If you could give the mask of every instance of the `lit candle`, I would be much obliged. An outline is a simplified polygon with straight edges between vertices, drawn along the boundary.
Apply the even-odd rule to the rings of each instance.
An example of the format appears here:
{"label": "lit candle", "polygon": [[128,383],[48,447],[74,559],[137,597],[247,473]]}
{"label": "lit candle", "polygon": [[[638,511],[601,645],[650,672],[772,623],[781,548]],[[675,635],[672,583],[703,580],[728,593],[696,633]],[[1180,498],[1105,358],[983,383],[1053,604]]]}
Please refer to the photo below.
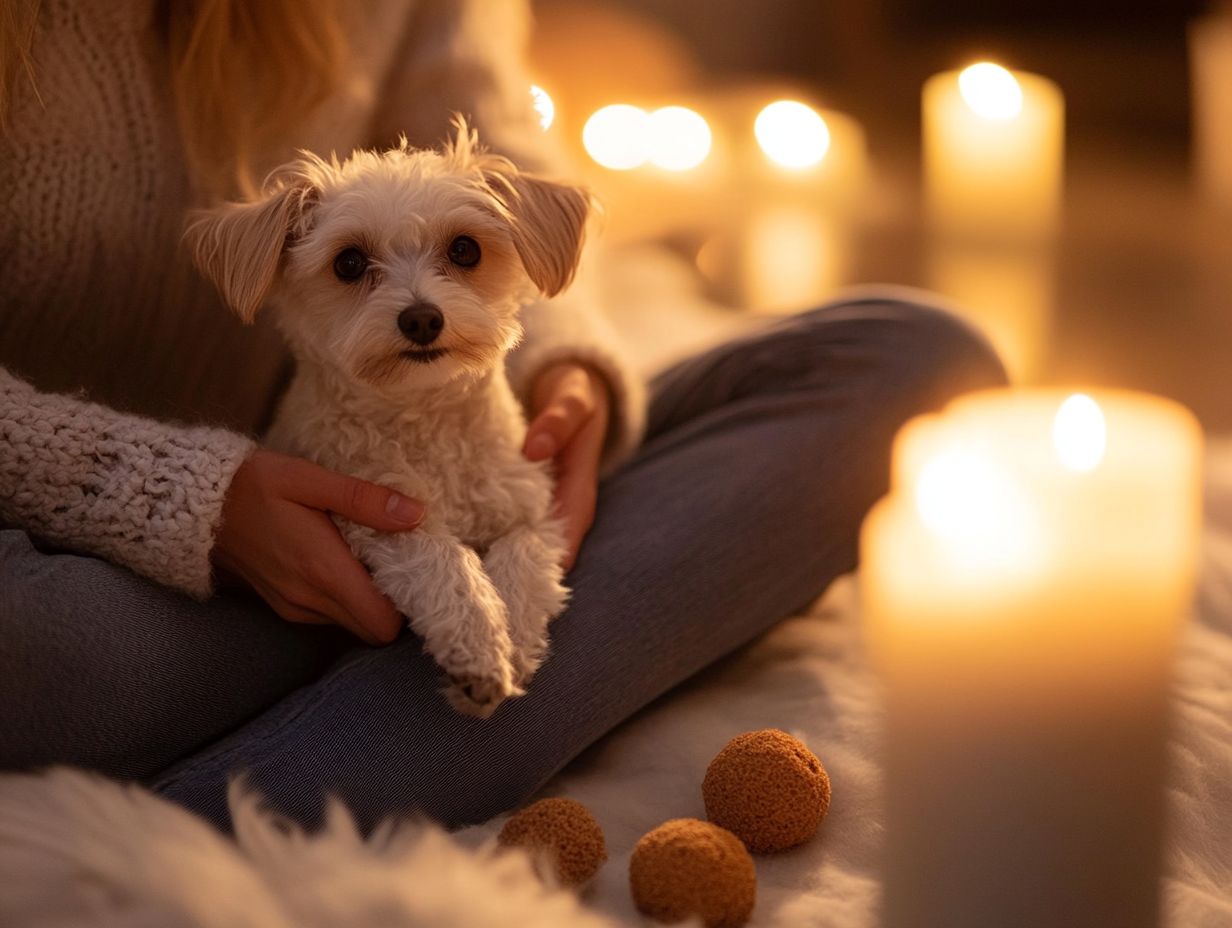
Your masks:
{"label": "lit candle", "polygon": [[[850,116],[804,104],[776,85],[748,85],[680,98],[684,102],[654,107],[621,103],[602,106],[589,115],[578,135],[587,183],[597,192],[605,208],[604,237],[615,243],[661,238],[744,238],[756,220],[752,214],[787,204],[803,210],[825,211],[827,220],[845,218],[861,201],[868,166],[863,130]],[[733,241],[711,250],[744,254],[750,250]],[[724,279],[740,276],[742,269],[725,269]]]}
{"label": "lit candle", "polygon": [[984,62],[959,71],[937,74],[926,82],[923,92],[923,138],[926,206],[930,221],[942,232],[963,236],[1044,239],[1055,230],[1059,215],[1063,153],[1063,98],[1057,86],[1047,79]]}
{"label": "lit candle", "polygon": [[863,194],[868,170],[865,135],[859,123],[847,114],[835,110],[813,107],[794,99],[776,99],[760,108],[752,122],[752,133],[745,132],[744,139],[756,141],[757,153],[750,146],[740,157],[756,166],[749,172],[757,181],[757,189],[764,193],[766,187],[795,191],[795,197],[808,196],[815,205],[846,208],[858,203]]}
{"label": "lit candle", "polygon": [[723,300],[753,311],[773,314],[799,312],[819,304],[848,282],[856,214],[864,206],[868,167],[864,132],[859,123],[844,113],[803,103],[790,89],[771,85],[752,85],[723,91],[712,97],[706,109],[725,130],[719,157],[729,176],[720,193],[727,212],[698,254],[698,267]]}
{"label": "lit candle", "polygon": [[1114,392],[1067,397],[1058,391],[1004,391],[971,394],[939,415],[910,422],[895,442],[892,490],[872,511],[862,532],[862,583],[870,646],[885,685],[887,830],[883,926],[894,928],[1074,925],[1154,926],[1157,918],[1168,667],[1175,634],[1193,592],[1200,521],[1200,429],[1191,415],[1171,402],[1142,394]]}
{"label": "lit candle", "polygon": [[696,228],[708,228],[718,223],[726,208],[719,190],[727,171],[724,157],[714,151],[716,140],[708,119],[695,109],[675,104],[653,108],[621,103],[601,107],[588,117],[579,136],[586,157],[582,165],[588,185],[597,193],[604,207],[604,238],[611,243],[642,242]]}
{"label": "lit candle", "polygon": [[1232,7],[1193,22],[1190,31],[1191,71],[1195,167],[1201,189],[1214,197],[1225,206],[1232,205]]}

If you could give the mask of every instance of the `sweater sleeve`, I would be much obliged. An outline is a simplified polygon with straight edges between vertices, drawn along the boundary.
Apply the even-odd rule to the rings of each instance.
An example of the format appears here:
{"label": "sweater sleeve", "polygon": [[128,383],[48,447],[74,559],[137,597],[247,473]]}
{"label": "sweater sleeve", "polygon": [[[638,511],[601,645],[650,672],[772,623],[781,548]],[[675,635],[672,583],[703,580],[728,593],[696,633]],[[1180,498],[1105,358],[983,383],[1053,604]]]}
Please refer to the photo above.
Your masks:
{"label": "sweater sleeve", "polygon": [[[450,121],[454,113],[462,113],[477,128],[481,144],[512,159],[520,168],[549,176],[561,176],[566,159],[539,129],[523,60],[531,17],[527,0],[423,0],[416,8],[382,92],[371,133],[375,144],[389,144],[403,133],[416,147],[436,146],[451,134]],[[645,422],[645,389],[613,329],[600,311],[596,290],[588,285],[584,271],[564,295],[530,304],[523,309],[524,339],[508,358],[507,367],[513,389],[525,406],[536,374],[549,364],[572,359],[595,368],[606,379],[612,401],[611,423],[601,466],[609,473],[640,444]],[[588,248],[582,264],[597,259],[593,248]]]}
{"label": "sweater sleeve", "polygon": [[122,413],[74,397],[42,393],[0,368],[0,521],[17,526],[58,544],[100,556],[163,584],[203,599],[212,591],[210,553],[221,518],[222,505],[234,473],[255,445],[242,435],[211,427],[181,427]]}

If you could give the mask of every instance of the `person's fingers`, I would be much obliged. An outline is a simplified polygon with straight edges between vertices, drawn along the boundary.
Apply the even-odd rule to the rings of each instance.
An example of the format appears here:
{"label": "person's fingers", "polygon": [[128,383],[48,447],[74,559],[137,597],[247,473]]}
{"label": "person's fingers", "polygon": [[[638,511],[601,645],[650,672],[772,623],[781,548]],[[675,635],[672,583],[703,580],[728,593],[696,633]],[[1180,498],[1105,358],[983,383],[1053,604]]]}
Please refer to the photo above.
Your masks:
{"label": "person's fingers", "polygon": [[593,524],[596,500],[595,480],[572,472],[562,475],[558,484],[556,501],[566,543],[566,555],[561,566],[567,571],[573,566],[582,542]]}
{"label": "person's fingers", "polygon": [[582,541],[593,524],[597,497],[598,469],[602,448],[601,421],[591,420],[559,457],[557,464],[557,480],[555,495],[557,512],[562,521],[568,552],[563,566],[567,570],[573,565]]}
{"label": "person's fingers", "polygon": [[533,461],[545,460],[555,456],[571,442],[573,438],[595,411],[596,401],[590,373],[583,367],[575,363],[551,368],[542,379],[535,400],[538,411],[529,425],[523,449],[525,456]]}
{"label": "person's fingers", "polygon": [[376,634],[347,610],[320,591],[305,586],[294,592],[290,598],[276,591],[269,595],[262,594],[279,615],[288,621],[306,624],[329,624],[336,625],[350,632],[367,644],[377,646],[390,643],[395,636]]}
{"label": "person's fingers", "polygon": [[380,485],[332,471],[303,460],[289,459],[284,472],[282,489],[286,497],[311,507],[335,513],[357,523],[382,531],[399,531],[414,528],[422,522],[426,509],[424,504]]}
{"label": "person's fingers", "polygon": [[288,585],[299,592],[299,604],[328,616],[340,625],[372,644],[385,644],[394,640],[402,627],[402,619],[392,604],[376,587],[369,573],[357,559],[330,518],[323,513],[308,513],[308,522],[301,527],[302,537],[309,541],[304,553],[290,561],[285,568],[293,577]]}
{"label": "person's fingers", "polygon": [[[297,624],[332,625],[339,624],[333,617],[289,599],[278,590],[264,583],[258,581],[252,584],[254,589],[283,620]],[[306,600],[308,596],[301,596],[296,599]]]}
{"label": "person's fingers", "polygon": [[366,633],[367,638],[381,644],[388,644],[396,639],[404,624],[404,619],[389,599],[379,591],[367,570],[352,554],[346,543],[335,529],[336,545],[330,545],[329,550],[321,553],[328,555],[328,571],[317,571],[317,576],[310,577],[317,585],[319,592],[333,603],[341,613],[347,616]]}
{"label": "person's fingers", "polygon": [[533,461],[547,460],[557,455],[561,449],[567,447],[591,411],[581,399],[572,395],[566,395],[555,399],[535,417],[528,429],[523,451],[526,457]]}

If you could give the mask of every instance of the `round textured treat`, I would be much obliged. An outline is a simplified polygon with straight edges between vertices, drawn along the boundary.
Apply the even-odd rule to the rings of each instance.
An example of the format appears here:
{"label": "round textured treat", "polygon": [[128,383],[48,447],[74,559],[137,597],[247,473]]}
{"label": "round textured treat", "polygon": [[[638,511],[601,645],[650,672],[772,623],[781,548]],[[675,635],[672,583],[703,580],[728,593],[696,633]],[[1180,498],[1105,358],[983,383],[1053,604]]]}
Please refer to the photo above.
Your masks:
{"label": "round textured treat", "polygon": [[583,804],[568,798],[547,798],[539,801],[518,812],[506,822],[497,839],[500,845],[528,849],[539,868],[544,860],[552,866],[555,879],[560,886],[579,887],[588,882],[607,858],[605,839],[599,824]]}
{"label": "round textured treat", "polygon": [[780,851],[797,845],[812,837],[828,810],[831,798],[829,777],[819,759],[799,740],[780,730],[767,729],[745,733],[734,738],[721,750],[708,767],[702,786],[703,798],[708,818],[737,835],[752,852]]}
{"label": "round textured treat", "polygon": [[756,891],[756,874],[752,859],[743,844],[730,832],[711,823],[693,819],[672,819],[641,837],[630,858],[630,886],[636,906],[642,913],[664,922],[678,922],[689,917],[700,917],[708,928],[737,928],[747,921],[754,907]]}

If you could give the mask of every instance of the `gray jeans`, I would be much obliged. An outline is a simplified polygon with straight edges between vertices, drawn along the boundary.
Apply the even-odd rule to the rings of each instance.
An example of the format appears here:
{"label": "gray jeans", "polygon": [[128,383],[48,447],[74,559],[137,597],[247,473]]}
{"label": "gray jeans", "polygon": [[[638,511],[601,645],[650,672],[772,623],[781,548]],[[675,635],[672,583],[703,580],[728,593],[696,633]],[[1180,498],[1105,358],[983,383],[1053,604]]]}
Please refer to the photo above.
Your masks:
{"label": "gray jeans", "polygon": [[255,599],[221,595],[206,603],[193,602],[98,559],[42,550],[23,531],[0,531],[0,770],[67,763],[144,781],[163,794],[226,826],[227,780],[242,772],[278,811],[309,825],[319,820],[327,795],[339,796],[366,826],[390,814],[417,811],[453,826],[481,821],[524,801],[579,752],[648,703],[817,597],[835,577],[855,567],[857,532],[864,513],[887,488],[890,440],[903,421],[970,389],[1003,383],[1002,367],[984,341],[948,314],[904,299],[871,297],[830,304],[679,364],[653,382],[648,438],[638,455],[600,487],[597,517],[570,578],[572,605],[552,626],[552,653],[524,697],[508,702],[486,722],[458,715],[440,697],[440,673],[411,633],[386,648],[362,647],[337,629],[286,624]]}

